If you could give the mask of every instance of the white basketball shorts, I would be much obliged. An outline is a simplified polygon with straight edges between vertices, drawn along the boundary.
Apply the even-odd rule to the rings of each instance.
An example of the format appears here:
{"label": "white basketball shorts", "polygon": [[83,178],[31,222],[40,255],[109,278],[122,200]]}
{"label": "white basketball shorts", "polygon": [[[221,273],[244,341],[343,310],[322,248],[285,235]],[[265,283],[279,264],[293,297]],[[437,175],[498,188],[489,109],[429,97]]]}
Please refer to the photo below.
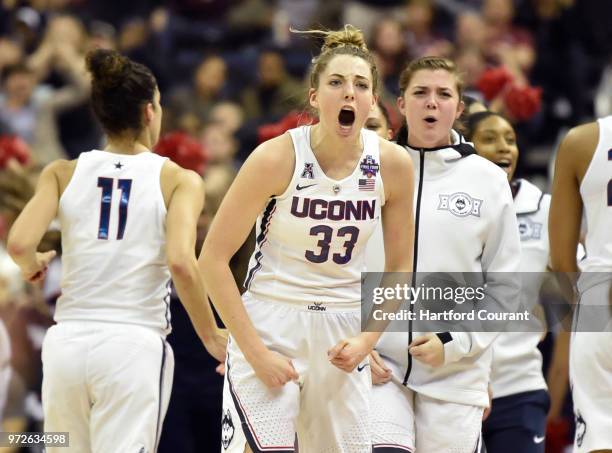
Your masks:
{"label": "white basketball shorts", "polygon": [[[575,315],[575,327],[578,326],[578,330],[572,334],[570,352],[570,373],[576,426],[574,446],[574,453],[585,453],[597,450],[612,450],[612,331],[582,331],[595,326],[591,318],[595,315],[605,321],[606,317],[598,312],[609,303],[610,280],[605,280],[585,288],[581,288],[580,305]],[[612,304],[609,308],[612,314]]]}
{"label": "white basketball shorts", "polygon": [[69,448],[59,447],[47,447],[47,453],[103,453],[114,452],[155,453],[171,392],[174,364],[173,352],[170,346],[160,334],[148,328],[133,325],[89,322],[66,322],[50,327],[44,340],[42,354],[43,372],[42,400],[44,412],[44,431],[49,432],[69,432]]}
{"label": "white basketball shorts", "polygon": [[350,373],[339,370],[328,361],[327,351],[341,340],[360,334],[360,311],[341,311],[329,305],[317,304],[301,306],[258,301],[245,296],[245,307],[262,340],[267,347],[291,359],[294,367],[300,376],[300,384],[291,382],[279,389],[269,390],[257,377],[232,338],[228,346],[222,417],[222,453],[242,453],[247,443],[253,452],[295,452],[296,436],[300,453],[371,453],[371,434],[369,426],[369,403],[371,384],[369,365],[366,360]]}

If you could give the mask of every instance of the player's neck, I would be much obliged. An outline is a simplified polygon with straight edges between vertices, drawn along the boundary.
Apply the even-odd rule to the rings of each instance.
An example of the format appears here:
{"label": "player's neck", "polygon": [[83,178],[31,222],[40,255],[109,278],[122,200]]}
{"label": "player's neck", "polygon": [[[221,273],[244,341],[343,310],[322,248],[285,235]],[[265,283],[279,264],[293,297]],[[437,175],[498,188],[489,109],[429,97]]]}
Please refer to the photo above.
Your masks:
{"label": "player's neck", "polygon": [[136,141],[133,137],[119,136],[109,137],[108,136],[107,146],[105,147],[105,151],[120,154],[137,154],[149,151],[150,147],[146,146],[141,140],[136,139]]}
{"label": "player's neck", "polygon": [[361,154],[363,148],[363,144],[361,138],[360,129],[353,136],[345,137],[341,137],[325,129],[319,124],[312,126],[310,137],[310,144],[311,148],[319,160],[323,159],[329,161],[342,161],[347,158],[353,157],[356,154]]}

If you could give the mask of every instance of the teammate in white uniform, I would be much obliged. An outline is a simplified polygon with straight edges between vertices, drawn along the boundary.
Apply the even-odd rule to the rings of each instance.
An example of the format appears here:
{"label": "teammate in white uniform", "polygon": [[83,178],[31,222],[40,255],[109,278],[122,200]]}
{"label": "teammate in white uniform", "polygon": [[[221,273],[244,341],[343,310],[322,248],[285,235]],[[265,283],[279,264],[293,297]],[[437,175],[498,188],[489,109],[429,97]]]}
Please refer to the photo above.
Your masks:
{"label": "teammate in white uniform", "polygon": [[[453,62],[444,58],[425,57],[414,61],[403,72],[400,79],[401,96],[397,102],[407,124],[407,135],[400,135],[398,143],[404,144],[417,169],[415,181],[415,211],[416,225],[413,267],[416,272],[470,272],[487,277],[486,296],[510,301],[517,299],[520,283],[507,277],[519,270],[520,244],[512,197],[505,172],[480,156],[451,127],[463,110],[461,99],[462,85]],[[491,344],[496,334],[490,332],[418,333],[409,325],[409,332],[388,332],[383,335],[372,355],[375,361],[386,364],[372,368],[373,373],[383,373],[382,382],[387,378],[383,365],[393,372],[391,381],[373,387],[373,410],[374,452],[403,452],[415,450],[420,453],[439,452],[473,453],[479,444],[482,414],[489,401],[487,391],[491,358]]]}
{"label": "teammate in white uniform", "polygon": [[[493,359],[491,370],[492,411],[483,425],[484,440],[488,453],[502,453],[519,451],[523,453],[544,453],[546,420],[549,403],[546,384],[542,372],[542,357],[537,347],[545,328],[535,315],[525,327],[527,331],[511,331],[501,333],[493,344]],[[524,179],[513,179],[519,155],[516,136],[513,126],[501,115],[488,111],[471,114],[467,119],[466,138],[473,143],[477,153],[498,165],[506,172],[512,189],[521,242],[521,275],[522,279],[521,300],[525,309],[532,310],[538,301],[539,291],[549,264],[548,217],[551,197]]]}
{"label": "teammate in white uniform", "polygon": [[549,227],[552,266],[555,271],[574,274],[578,271],[576,256],[583,210],[586,217],[587,228],[586,239],[586,257],[580,264],[581,273],[577,283],[579,302],[574,313],[574,323],[570,351],[570,376],[576,422],[574,453],[612,452],[612,324],[610,314],[610,290],[612,282],[612,155],[612,117],[606,117],[595,122],[573,128],[561,143],[556,160]]}
{"label": "teammate in white uniform", "polygon": [[200,177],[151,152],[159,134],[162,113],[156,81],[149,69],[113,51],[95,50],[87,55],[87,66],[92,75],[92,106],[109,137],[106,149],[82,153],[76,161],[54,161],[42,171],[35,194],[14,224],[9,236],[8,250],[28,281],[37,281],[43,278],[48,264],[55,252],[36,253],[37,247],[50,222],[57,216],[61,225],[63,260],[62,294],[57,303],[56,325],[49,329],[43,345],[43,385],[42,392],[45,431],[69,432],[69,447],[47,447],[47,452],[107,453],[112,452],[155,452],[172,385],[173,354],[164,337],[170,331],[169,306],[169,280],[170,274],[197,330],[217,359],[224,356],[223,334],[217,331],[198,271],[195,250],[196,223],[203,205],[203,185]]}
{"label": "teammate in white uniform", "polygon": [[1,427],[3,416],[8,395],[8,389],[11,377],[11,353],[10,338],[3,321],[0,318],[0,430]]}
{"label": "teammate in white uniform", "polygon": [[[380,333],[360,333],[360,286],[365,244],[382,216],[387,250],[387,270],[409,272],[412,237],[412,187],[413,169],[409,158],[401,148],[362,128],[376,101],[377,72],[359,31],[348,25],[343,31],[327,32],[322,52],[314,61],[310,79],[309,104],[319,112],[319,124],[297,128],[258,147],[246,161],[216,215],[200,256],[201,268],[214,303],[230,331],[224,394],[224,452],[262,451],[293,452],[297,432],[300,453],[370,453],[369,404],[370,382],[367,357]],[[257,243],[245,284],[247,290],[242,301],[229,269],[229,260],[246,238],[256,218]]]}

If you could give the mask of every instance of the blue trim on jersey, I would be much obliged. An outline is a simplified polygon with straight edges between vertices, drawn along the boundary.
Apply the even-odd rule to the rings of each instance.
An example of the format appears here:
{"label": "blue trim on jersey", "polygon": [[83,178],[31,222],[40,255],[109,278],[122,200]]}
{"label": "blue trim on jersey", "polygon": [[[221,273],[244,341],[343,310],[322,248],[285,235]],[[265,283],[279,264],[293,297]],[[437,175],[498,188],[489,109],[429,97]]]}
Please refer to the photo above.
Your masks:
{"label": "blue trim on jersey", "polygon": [[125,228],[127,223],[128,207],[130,195],[132,184],[132,179],[118,179],[118,187],[121,191],[120,203],[119,210],[119,218],[117,239],[119,240],[123,239]]}
{"label": "blue trim on jersey", "polygon": [[166,342],[162,337],[162,358],[160,370],[159,385],[158,408],[157,422],[156,426],[155,445],[155,451],[157,451],[160,438],[160,432],[162,405],[162,400],[163,380],[166,363]]}
{"label": "blue trim on jersey", "polygon": [[168,280],[166,287],[167,292],[163,299],[162,299],[165,305],[165,311],[164,316],[166,321],[166,325],[165,327],[167,330],[170,326],[171,320],[170,306],[171,300],[172,284],[172,280]]}
{"label": "blue trim on jersey", "polygon": [[261,261],[263,257],[263,253],[261,252],[261,248],[266,239],[273,212],[276,206],[276,197],[269,202],[264,211],[260,225],[260,232],[256,239],[256,243],[257,251],[255,255],[255,264],[248,272],[244,285],[245,289],[249,290],[253,279],[258,270],[262,267]]}
{"label": "blue trim on jersey", "polygon": [[243,411],[231,380],[229,351],[228,351],[226,363],[227,367],[226,374],[227,372],[227,380],[231,396],[236,410],[240,418],[242,429],[248,444],[253,453],[264,453],[268,452],[285,453],[295,453],[295,448],[288,448],[284,446],[280,447],[263,447],[259,448],[255,433],[251,431],[251,427],[246,417],[246,415]]}
{"label": "blue trim on jersey", "polygon": [[100,210],[100,214],[98,235],[98,239],[107,240],[109,234],[110,212],[111,208],[113,184],[114,180],[112,178],[100,177],[98,179],[97,186],[102,189]]}

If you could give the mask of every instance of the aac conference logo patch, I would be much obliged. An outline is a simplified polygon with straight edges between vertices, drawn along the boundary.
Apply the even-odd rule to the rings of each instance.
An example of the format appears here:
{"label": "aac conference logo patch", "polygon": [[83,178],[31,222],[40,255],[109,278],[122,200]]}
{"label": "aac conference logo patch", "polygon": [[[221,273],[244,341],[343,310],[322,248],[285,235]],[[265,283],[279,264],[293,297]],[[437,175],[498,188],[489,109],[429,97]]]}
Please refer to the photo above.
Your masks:
{"label": "aac conference logo patch", "polygon": [[458,192],[450,195],[442,194],[439,195],[439,201],[438,210],[450,211],[454,215],[458,217],[465,217],[472,215],[476,217],[480,217],[480,211],[483,201],[472,197],[468,194],[463,192]]}

